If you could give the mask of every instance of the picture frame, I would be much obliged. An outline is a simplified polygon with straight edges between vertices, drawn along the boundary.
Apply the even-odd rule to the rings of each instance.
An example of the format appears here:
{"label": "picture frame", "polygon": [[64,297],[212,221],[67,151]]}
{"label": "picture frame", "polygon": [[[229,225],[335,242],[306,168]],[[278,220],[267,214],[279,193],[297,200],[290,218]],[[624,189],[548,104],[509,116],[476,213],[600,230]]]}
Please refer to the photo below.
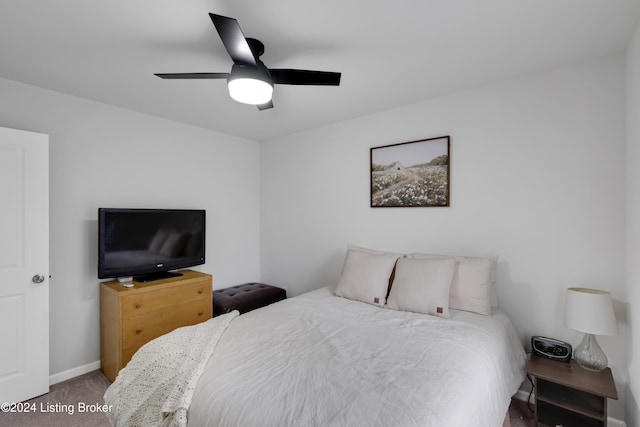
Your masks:
{"label": "picture frame", "polygon": [[370,207],[450,207],[450,136],[437,137],[370,148]]}

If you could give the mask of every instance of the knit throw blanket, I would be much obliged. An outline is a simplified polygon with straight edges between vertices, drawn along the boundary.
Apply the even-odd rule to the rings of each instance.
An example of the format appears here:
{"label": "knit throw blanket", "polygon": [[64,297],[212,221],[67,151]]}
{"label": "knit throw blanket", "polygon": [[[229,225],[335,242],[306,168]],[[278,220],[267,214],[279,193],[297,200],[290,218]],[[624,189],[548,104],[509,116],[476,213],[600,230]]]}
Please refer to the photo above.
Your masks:
{"label": "knit throw blanket", "polygon": [[148,343],[141,347],[128,364],[119,373],[114,383],[106,391],[104,397],[106,405],[113,405],[109,417],[113,426],[157,426],[184,427],[187,423],[187,414],[197,382],[217,344],[228,325],[239,313],[234,311],[196,325],[179,328]]}

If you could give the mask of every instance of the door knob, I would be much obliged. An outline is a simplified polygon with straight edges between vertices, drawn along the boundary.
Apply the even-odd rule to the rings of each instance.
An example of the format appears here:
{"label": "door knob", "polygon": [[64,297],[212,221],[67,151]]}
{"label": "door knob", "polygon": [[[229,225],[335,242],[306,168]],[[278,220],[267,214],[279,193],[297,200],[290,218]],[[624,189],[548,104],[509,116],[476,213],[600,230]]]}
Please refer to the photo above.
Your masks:
{"label": "door knob", "polygon": [[45,281],[45,277],[43,275],[37,274],[32,277],[32,282],[38,284],[42,283]]}

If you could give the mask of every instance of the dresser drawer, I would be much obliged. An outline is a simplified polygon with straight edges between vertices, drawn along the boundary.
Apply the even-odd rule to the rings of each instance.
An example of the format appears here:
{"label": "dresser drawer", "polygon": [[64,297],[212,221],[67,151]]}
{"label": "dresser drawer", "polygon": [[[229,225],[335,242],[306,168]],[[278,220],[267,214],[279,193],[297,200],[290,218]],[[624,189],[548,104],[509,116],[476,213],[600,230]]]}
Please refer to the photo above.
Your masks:
{"label": "dresser drawer", "polygon": [[152,292],[142,292],[130,295],[124,295],[122,298],[122,315],[123,319],[156,311],[167,307],[171,307],[195,300],[206,298],[211,303],[211,280],[202,280],[194,283],[182,284],[163,289],[156,290]]}
{"label": "dresser drawer", "polygon": [[100,340],[101,368],[110,381],[114,381],[119,371],[127,364],[138,349],[153,339],[180,327],[192,325],[209,320],[212,316],[212,275],[192,270],[180,270],[181,276],[149,282],[133,281],[133,287],[125,287],[117,280],[100,283],[100,320],[101,336]]}
{"label": "dresser drawer", "polygon": [[169,307],[132,317],[122,319],[122,348],[133,347],[139,348],[143,344],[159,336],[167,333],[178,327],[196,324],[207,320],[211,318],[211,304],[210,300],[201,298],[200,300],[193,301]]}

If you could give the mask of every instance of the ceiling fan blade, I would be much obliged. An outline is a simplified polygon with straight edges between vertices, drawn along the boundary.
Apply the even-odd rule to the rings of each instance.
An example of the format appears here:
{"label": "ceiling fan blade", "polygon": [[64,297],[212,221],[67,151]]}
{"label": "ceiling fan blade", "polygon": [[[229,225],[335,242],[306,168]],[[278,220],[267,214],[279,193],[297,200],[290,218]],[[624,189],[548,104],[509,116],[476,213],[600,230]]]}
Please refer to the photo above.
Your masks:
{"label": "ceiling fan blade", "polygon": [[273,103],[274,102],[270,101],[268,103],[257,105],[258,110],[262,111],[263,110],[269,109],[274,107]]}
{"label": "ceiling fan blade", "polygon": [[287,69],[268,69],[271,75],[275,84],[302,85],[319,85],[338,86],[340,83],[341,73],[337,72],[313,71],[309,70]]}
{"label": "ceiling fan blade", "polygon": [[245,65],[256,66],[256,59],[236,19],[210,13],[209,14],[227,51],[235,63],[241,65]]}
{"label": "ceiling fan blade", "polygon": [[154,75],[164,79],[226,79],[230,73],[159,73]]}

